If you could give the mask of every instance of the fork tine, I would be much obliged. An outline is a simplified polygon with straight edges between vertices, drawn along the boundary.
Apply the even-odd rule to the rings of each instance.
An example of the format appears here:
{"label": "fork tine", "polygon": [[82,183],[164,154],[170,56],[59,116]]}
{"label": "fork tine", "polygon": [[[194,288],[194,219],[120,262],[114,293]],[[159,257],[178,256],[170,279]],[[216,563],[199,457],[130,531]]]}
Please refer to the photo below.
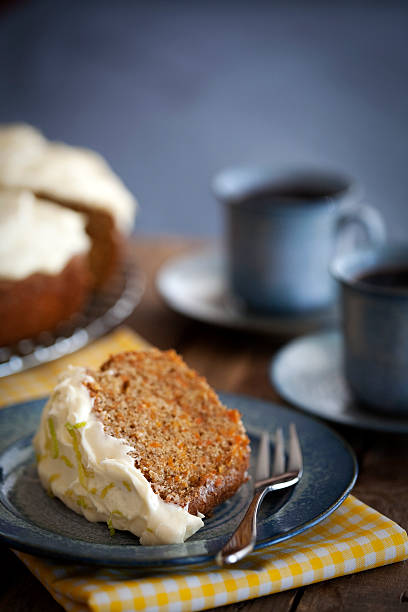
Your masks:
{"label": "fork tine", "polygon": [[270,473],[270,441],[268,432],[262,432],[261,437],[259,450],[257,459],[256,472],[255,476],[257,481],[265,479],[269,477]]}
{"label": "fork tine", "polygon": [[285,473],[285,465],[284,442],[282,428],[280,427],[276,429],[275,439],[274,460],[272,472],[272,475],[275,476]]}
{"label": "fork tine", "polygon": [[289,427],[289,452],[288,471],[297,471],[301,473],[303,469],[303,464],[302,453],[300,444],[295,425],[294,423],[291,423]]}

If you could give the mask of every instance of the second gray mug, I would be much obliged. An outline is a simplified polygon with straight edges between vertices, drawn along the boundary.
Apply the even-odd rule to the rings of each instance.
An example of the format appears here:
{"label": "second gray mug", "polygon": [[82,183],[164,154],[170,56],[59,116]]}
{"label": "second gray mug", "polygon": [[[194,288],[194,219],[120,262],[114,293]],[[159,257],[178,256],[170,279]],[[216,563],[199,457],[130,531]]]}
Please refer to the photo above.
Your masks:
{"label": "second gray mug", "polygon": [[329,274],[329,266],[335,251],[336,237],[348,225],[357,223],[363,226],[370,246],[380,245],[385,239],[385,229],[381,216],[375,209],[359,201],[359,192],[355,184],[346,177],[325,171],[293,171],[282,174],[260,166],[224,170],[215,177],[213,186],[216,197],[224,204],[226,217],[227,256],[228,278],[231,291],[245,303],[249,308],[268,313],[298,313],[322,309],[331,305],[335,298],[335,285]]}
{"label": "second gray mug", "polygon": [[374,249],[364,250],[339,257],[332,263],[331,270],[334,277],[341,285],[341,297],[344,341],[344,374],[350,388],[357,400],[380,413],[407,415],[408,409],[408,246],[404,244],[393,244]]}

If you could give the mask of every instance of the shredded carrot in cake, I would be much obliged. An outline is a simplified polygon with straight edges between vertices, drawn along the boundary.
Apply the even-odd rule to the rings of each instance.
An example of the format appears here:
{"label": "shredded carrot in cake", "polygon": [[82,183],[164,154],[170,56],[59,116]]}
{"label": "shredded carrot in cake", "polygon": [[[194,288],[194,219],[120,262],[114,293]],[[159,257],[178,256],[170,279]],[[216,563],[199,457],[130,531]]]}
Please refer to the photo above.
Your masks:
{"label": "shredded carrot in cake", "polygon": [[106,433],[125,440],[134,450],[130,453],[140,470],[163,500],[185,507],[193,514],[199,511],[204,513],[234,493],[245,479],[249,460],[249,442],[238,412],[224,407],[205,379],[188,367],[174,351],[161,352],[157,348],[144,351],[126,352],[112,357],[102,366],[99,372],[87,371],[93,380],[84,382],[93,398],[93,412],[102,423]]}

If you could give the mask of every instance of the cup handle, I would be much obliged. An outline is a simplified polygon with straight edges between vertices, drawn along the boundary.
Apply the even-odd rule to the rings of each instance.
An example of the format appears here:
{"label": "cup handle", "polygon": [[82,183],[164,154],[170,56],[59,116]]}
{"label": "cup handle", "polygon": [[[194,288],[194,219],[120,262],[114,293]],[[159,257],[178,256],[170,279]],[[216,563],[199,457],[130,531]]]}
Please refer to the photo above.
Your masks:
{"label": "cup handle", "polygon": [[346,228],[356,224],[362,227],[366,234],[369,243],[371,247],[377,247],[383,245],[386,239],[386,230],[385,223],[381,214],[376,208],[364,203],[361,203],[352,207],[345,207],[339,211],[336,227],[336,232],[338,236],[343,233]]}

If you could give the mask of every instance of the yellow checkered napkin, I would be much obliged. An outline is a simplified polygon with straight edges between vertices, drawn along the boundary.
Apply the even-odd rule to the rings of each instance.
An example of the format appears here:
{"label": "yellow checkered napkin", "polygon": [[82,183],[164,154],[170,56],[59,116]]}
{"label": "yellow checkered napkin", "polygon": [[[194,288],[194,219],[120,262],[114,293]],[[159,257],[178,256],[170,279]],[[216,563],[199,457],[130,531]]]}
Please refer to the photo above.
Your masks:
{"label": "yellow checkered napkin", "polygon": [[392,521],[350,495],[343,504],[328,518],[310,530],[285,542],[254,553],[237,569],[220,569],[213,565],[182,571],[176,568],[172,574],[167,572],[148,576],[140,574],[136,571],[104,569],[96,570],[75,566],[66,566],[20,553],[16,553],[63,607],[68,611],[115,612],[137,610],[183,611],[201,610],[269,594],[343,575],[403,560],[408,557],[408,541],[406,532]]}
{"label": "yellow checkered napkin", "polygon": [[[65,609],[74,612],[115,612],[137,610],[181,611],[200,610],[248,599],[403,560],[408,558],[408,540],[406,532],[395,523],[350,495],[333,514],[317,526],[289,540],[254,553],[236,569],[221,569],[209,564],[184,570],[176,569],[150,575],[131,570],[97,569],[83,566],[67,565],[21,553],[16,553]],[[74,355],[27,372],[14,375],[0,382],[0,404],[4,405],[32,397],[45,395],[54,385],[58,372],[69,363],[98,365],[112,352],[145,346],[146,342],[128,330],[121,329]]]}

